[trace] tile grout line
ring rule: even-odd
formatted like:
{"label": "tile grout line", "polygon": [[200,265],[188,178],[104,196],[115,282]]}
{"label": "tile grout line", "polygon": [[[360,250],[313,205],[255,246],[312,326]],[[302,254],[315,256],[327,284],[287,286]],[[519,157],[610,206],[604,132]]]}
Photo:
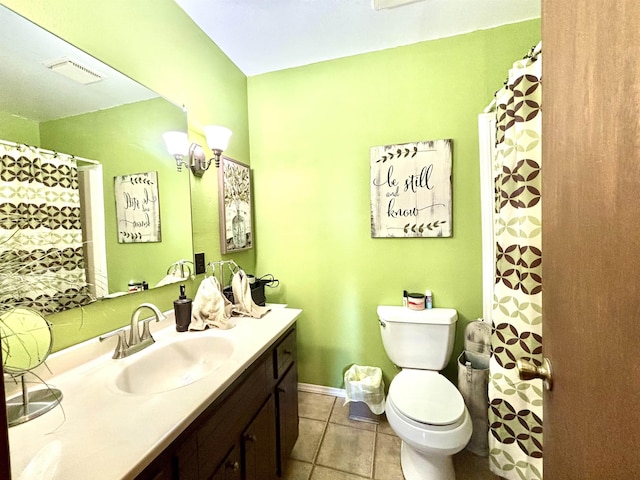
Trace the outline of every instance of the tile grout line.
{"label": "tile grout line", "polygon": [[313,465],[312,472],[315,468],[316,464],[322,444],[323,444],[326,433],[331,415],[333,413],[333,409],[335,405],[335,398],[334,398],[329,414],[325,422],[322,434],[314,455],[312,465]]}
{"label": "tile grout line", "polygon": [[380,424],[376,423],[374,431],[374,440],[373,449],[371,473],[371,479],[375,479],[377,473],[375,469],[377,454],[378,454],[377,447],[377,443],[379,432],[378,432]]}
{"label": "tile grout line", "polygon": [[339,398],[332,395],[326,395],[334,397],[328,415],[324,420],[320,420],[316,417],[302,417],[310,420],[321,421],[324,423],[320,439],[316,448],[310,465],[311,467],[305,480],[311,480],[319,468],[324,468],[349,475],[366,480],[366,479],[373,480],[376,478],[376,460],[379,452],[377,450],[377,441],[380,434],[380,422],[374,424],[374,429],[363,428],[353,425],[348,425],[338,422],[336,425],[362,430],[367,430],[373,432],[372,445],[372,452],[370,464],[370,470],[366,475],[362,475],[328,466],[318,464],[319,454],[327,435],[329,423],[333,423],[331,420],[336,408]]}

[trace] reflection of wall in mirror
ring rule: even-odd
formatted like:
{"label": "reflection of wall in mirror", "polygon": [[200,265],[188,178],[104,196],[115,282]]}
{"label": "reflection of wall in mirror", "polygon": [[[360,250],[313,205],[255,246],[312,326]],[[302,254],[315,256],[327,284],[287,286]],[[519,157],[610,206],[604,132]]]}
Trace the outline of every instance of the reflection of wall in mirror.
{"label": "reflection of wall in mirror", "polygon": [[[44,122],[41,126],[41,140],[48,148],[66,151],[72,151],[78,155],[97,159],[103,166],[104,207],[109,293],[127,291],[129,281],[145,282],[154,287],[166,274],[168,266],[179,260],[192,258],[189,171],[176,172],[174,159],[166,152],[161,133],[169,130],[184,129],[184,113],[181,109],[161,98],[144,101],[58,120]],[[157,171],[160,188],[160,211],[163,228],[162,241],[157,243],[131,244],[119,244],[116,218],[114,188],[114,177],[142,171]]]}
{"label": "reflection of wall in mirror", "polygon": [[1,139],[27,145],[40,146],[39,123],[35,121],[19,116],[14,115],[9,112],[4,112],[0,111],[0,127],[2,132]]}

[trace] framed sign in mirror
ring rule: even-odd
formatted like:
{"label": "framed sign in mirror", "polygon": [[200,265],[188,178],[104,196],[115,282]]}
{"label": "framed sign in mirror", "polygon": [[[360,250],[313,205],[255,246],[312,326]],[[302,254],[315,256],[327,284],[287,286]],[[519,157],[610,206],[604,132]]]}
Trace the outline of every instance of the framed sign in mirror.
{"label": "framed sign in mirror", "polygon": [[161,238],[158,180],[157,171],[123,175],[114,177],[114,184],[116,204],[116,213],[118,229],[118,243],[137,243],[160,242]]}
{"label": "framed sign in mirror", "polygon": [[221,252],[222,254],[245,250],[253,248],[252,203],[251,180],[250,167],[233,159],[222,156],[218,173],[219,187],[219,212]]}

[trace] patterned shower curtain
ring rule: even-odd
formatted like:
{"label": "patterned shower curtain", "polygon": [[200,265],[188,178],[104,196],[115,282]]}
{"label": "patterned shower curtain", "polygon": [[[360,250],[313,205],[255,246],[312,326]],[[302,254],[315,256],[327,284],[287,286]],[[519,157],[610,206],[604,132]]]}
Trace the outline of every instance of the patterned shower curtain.
{"label": "patterned shower curtain", "polygon": [[516,360],[522,358],[540,366],[542,358],[541,198],[541,47],[539,43],[526,58],[515,63],[510,71],[505,87],[496,94],[497,133],[496,150],[493,167],[495,193],[494,236],[496,244],[496,265],[492,319],[493,324],[489,390],[490,456],[491,471],[502,477],[516,480],[542,479],[542,384],[541,380],[519,381]]}
{"label": "patterned shower curtain", "polygon": [[91,300],[86,282],[84,265],[77,168],[75,159],[67,155],[57,154],[47,154],[35,148],[21,145],[17,146],[0,143],[0,308],[22,306],[47,314],[86,304]]}

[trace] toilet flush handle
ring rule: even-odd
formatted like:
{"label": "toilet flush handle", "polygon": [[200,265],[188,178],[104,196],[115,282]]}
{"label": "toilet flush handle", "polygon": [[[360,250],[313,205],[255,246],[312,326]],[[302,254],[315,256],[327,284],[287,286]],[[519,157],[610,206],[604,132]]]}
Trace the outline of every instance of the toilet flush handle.
{"label": "toilet flush handle", "polygon": [[385,328],[386,327],[386,323],[383,320],[379,319],[379,324],[380,322],[381,327]]}
{"label": "toilet flush handle", "polygon": [[544,385],[547,390],[552,390],[553,384],[551,362],[545,357],[541,366],[537,366],[531,362],[520,359],[517,360],[517,367],[520,379],[523,380],[529,380],[537,378],[544,380]]}

